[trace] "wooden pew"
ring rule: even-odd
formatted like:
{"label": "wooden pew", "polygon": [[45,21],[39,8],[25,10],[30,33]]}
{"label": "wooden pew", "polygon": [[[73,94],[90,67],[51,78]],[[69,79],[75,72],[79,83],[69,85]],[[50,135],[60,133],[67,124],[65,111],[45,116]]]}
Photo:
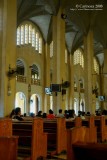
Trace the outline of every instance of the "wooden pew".
{"label": "wooden pew", "polygon": [[12,136],[12,119],[6,118],[0,118],[0,136]]}
{"label": "wooden pew", "polygon": [[73,160],[84,160],[82,159],[91,160],[106,160],[107,158],[107,144],[96,143],[92,144],[94,143],[84,143],[76,142],[78,143],[74,143],[72,146],[73,150],[75,156]]}
{"label": "wooden pew", "polygon": [[99,142],[103,142],[107,141],[107,124],[106,120],[107,122],[106,116],[102,115],[103,116],[95,116],[95,125],[97,128],[97,141]]}
{"label": "wooden pew", "polygon": [[16,136],[11,136],[7,137],[9,136],[5,136],[1,137],[0,135],[0,160],[17,160],[17,151],[18,141],[18,137]]}
{"label": "wooden pew", "polygon": [[66,127],[67,129],[72,128],[75,126],[75,121],[70,119],[66,119]]}
{"label": "wooden pew", "polygon": [[8,118],[0,118],[0,160],[17,160],[17,154],[18,140],[18,136],[12,136],[12,120]]}
{"label": "wooden pew", "polygon": [[48,140],[47,145],[48,143],[48,149],[52,150],[51,151],[50,155],[51,154],[58,154],[62,152],[62,151],[66,151],[67,149],[66,134],[67,134],[66,131],[66,125],[65,118],[57,118],[53,120],[44,120],[44,132],[47,132],[48,134]]}
{"label": "wooden pew", "polygon": [[95,140],[96,129],[97,131],[97,142],[102,142],[107,141],[107,120],[105,116],[86,116],[88,117],[84,120],[80,120],[82,119],[79,117],[78,117],[74,120],[73,121],[69,120],[66,121],[66,126],[67,128],[71,128],[75,126],[84,126],[88,127],[88,130],[90,131],[86,132],[90,135],[90,139],[92,139],[92,142],[94,138]]}
{"label": "wooden pew", "polygon": [[13,135],[17,135],[19,136],[18,147],[18,153],[23,155],[26,156],[26,153],[28,157],[29,155],[29,160],[34,160],[40,157],[45,157],[46,159],[47,155],[47,134],[43,132],[43,119],[39,118],[33,118],[31,122],[27,122],[23,121],[13,122]]}
{"label": "wooden pew", "polygon": [[[107,152],[107,144],[94,142],[90,141],[90,137],[87,144],[87,128],[82,126],[83,127],[75,127],[71,129],[68,129],[67,132],[67,159],[70,160],[68,159],[77,160],[81,160],[85,159],[90,160],[106,160],[107,158],[106,154]],[[103,119],[104,121],[104,116]],[[102,121],[102,118],[101,119]]]}
{"label": "wooden pew", "polygon": [[69,159],[75,160],[75,156],[73,151],[72,144],[73,144],[79,141],[80,142],[85,142],[86,140],[86,136],[85,138],[86,132],[86,127],[82,127],[84,126],[80,127],[76,127],[69,129],[67,129],[67,160],[71,160]]}
{"label": "wooden pew", "polygon": [[[86,124],[86,134],[87,132],[86,136],[87,142],[96,143],[97,141],[97,129],[95,125],[94,116],[90,116],[90,118],[89,116],[87,120],[88,124],[87,126]],[[86,122],[85,123],[87,122],[83,120],[82,122]],[[82,123],[82,125],[83,125],[83,124]],[[85,126],[85,125],[84,124],[84,126]]]}
{"label": "wooden pew", "polygon": [[[69,126],[71,128],[76,127],[78,127],[85,126],[86,128],[87,136],[86,134],[87,143],[88,141],[91,142],[97,142],[97,134],[96,136],[97,132],[97,129],[95,125],[94,118],[94,116],[89,116],[91,117],[86,118],[88,119],[82,120],[81,117],[76,117],[75,120],[71,121],[70,120],[69,122]],[[71,122],[71,127],[70,126],[70,122]],[[65,122],[68,123],[68,121]],[[66,125],[67,126],[68,128],[68,125]],[[74,123],[74,127],[73,125]]]}
{"label": "wooden pew", "polygon": [[100,121],[101,119],[101,134],[102,132],[101,136],[101,140],[102,142],[107,141],[107,127],[106,120],[105,116],[101,116]]}

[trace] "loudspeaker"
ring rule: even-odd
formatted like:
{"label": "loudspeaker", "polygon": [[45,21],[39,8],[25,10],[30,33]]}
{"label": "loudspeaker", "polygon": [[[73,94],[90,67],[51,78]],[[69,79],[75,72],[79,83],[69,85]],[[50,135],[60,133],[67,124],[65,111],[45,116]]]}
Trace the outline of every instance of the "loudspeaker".
{"label": "loudspeaker", "polygon": [[70,86],[70,82],[69,81],[65,81],[62,85],[62,88],[68,88]]}

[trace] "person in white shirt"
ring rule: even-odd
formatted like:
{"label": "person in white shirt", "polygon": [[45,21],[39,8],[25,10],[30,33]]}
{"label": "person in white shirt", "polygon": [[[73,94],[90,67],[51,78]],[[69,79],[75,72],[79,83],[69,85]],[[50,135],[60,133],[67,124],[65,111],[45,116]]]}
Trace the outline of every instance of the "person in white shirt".
{"label": "person in white shirt", "polygon": [[56,117],[64,118],[65,117],[63,113],[62,115],[62,109],[59,109],[59,114],[56,115]]}

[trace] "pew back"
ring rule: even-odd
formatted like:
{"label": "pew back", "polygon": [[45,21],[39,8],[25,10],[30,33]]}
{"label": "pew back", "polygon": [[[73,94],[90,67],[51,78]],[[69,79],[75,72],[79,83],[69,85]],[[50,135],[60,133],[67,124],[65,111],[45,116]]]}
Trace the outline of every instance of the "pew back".
{"label": "pew back", "polygon": [[12,136],[12,120],[8,118],[0,118],[0,136]]}
{"label": "pew back", "polygon": [[67,135],[66,130],[66,125],[65,118],[57,118],[53,120],[44,120],[44,131],[48,133],[48,148],[56,150],[57,155],[58,154],[62,152],[63,151],[67,150],[66,133]]}
{"label": "pew back", "polygon": [[97,143],[91,144],[93,143],[82,143],[78,142],[76,143],[75,143],[72,145],[74,154],[75,155],[75,159],[73,160],[81,160],[85,159],[90,160],[106,160],[107,158],[107,154],[106,156],[107,150],[107,145],[105,144]]}
{"label": "pew back", "polygon": [[0,160],[17,160],[17,151],[18,141],[18,137],[14,136],[9,137],[7,136],[8,137],[3,136],[2,138],[0,135]]}
{"label": "pew back", "polygon": [[38,159],[36,158],[43,156],[41,157],[46,157],[47,155],[47,134],[45,133],[43,133],[43,120],[40,118],[35,118],[30,122],[21,121],[19,122],[13,122],[13,135],[18,135],[19,137],[18,148],[19,154],[25,154],[25,155],[29,153],[29,155],[31,158],[33,160]]}

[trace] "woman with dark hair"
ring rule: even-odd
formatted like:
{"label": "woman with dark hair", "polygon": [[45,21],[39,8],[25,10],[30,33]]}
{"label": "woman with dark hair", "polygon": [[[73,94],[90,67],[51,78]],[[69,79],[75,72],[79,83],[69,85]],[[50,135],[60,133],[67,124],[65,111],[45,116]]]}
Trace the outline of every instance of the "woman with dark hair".
{"label": "woman with dark hair", "polygon": [[22,108],[18,107],[16,108],[15,109],[15,117],[14,115],[13,119],[16,119],[20,121],[24,120],[21,116],[21,109]]}
{"label": "woman with dark hair", "polygon": [[12,118],[13,119],[15,115],[15,109],[13,109],[10,114],[9,117],[10,118]]}
{"label": "woman with dark hair", "polygon": [[42,116],[42,118],[47,118],[47,113],[44,112]]}
{"label": "woman with dark hair", "polygon": [[42,117],[42,111],[40,111],[42,110],[38,111],[37,117]]}

